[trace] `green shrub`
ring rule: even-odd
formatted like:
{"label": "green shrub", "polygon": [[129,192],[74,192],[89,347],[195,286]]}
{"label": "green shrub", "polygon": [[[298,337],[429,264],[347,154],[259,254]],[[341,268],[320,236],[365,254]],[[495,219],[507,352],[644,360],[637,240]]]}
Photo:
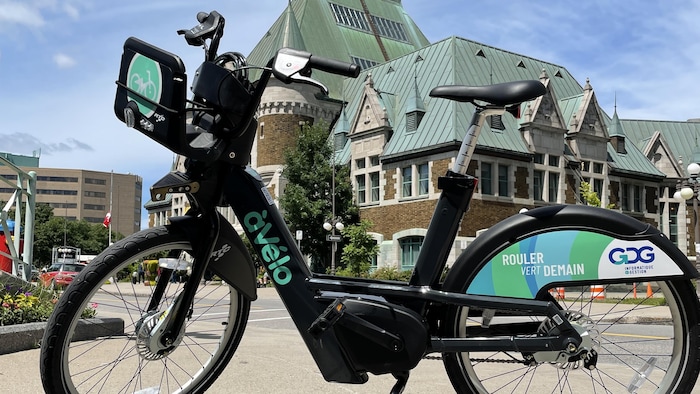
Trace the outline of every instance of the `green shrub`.
{"label": "green shrub", "polygon": [[370,278],[374,279],[383,280],[392,280],[399,281],[408,282],[411,276],[412,272],[411,270],[404,270],[400,271],[397,267],[382,267],[375,270],[370,274]]}

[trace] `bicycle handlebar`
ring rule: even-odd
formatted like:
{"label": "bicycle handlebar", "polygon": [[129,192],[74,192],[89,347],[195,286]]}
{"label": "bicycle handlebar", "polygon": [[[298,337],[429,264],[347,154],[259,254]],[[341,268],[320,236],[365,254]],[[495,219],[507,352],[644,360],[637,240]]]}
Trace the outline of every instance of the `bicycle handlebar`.
{"label": "bicycle handlebar", "polygon": [[[191,85],[192,100],[186,99],[186,77],[183,64],[177,56],[134,38],[127,40],[121,66],[115,109],[117,116],[129,126],[135,128],[174,152],[194,159],[208,162],[217,161],[222,157],[246,164],[250,153],[242,151],[251,147],[255,130],[253,123],[263,92],[272,76],[284,83],[304,83],[314,85],[328,95],[328,90],[322,83],[310,78],[312,69],[354,78],[360,74],[360,67],[354,64],[327,58],[291,48],[281,48],[265,67],[259,67],[264,70],[256,84],[248,79],[248,66],[243,56],[233,52],[217,55],[219,40],[223,36],[224,18],[216,11],[197,14],[198,25],[188,30],[179,30],[177,34],[184,35],[188,44],[205,48],[205,60],[199,68]],[[131,85],[128,75],[135,54],[140,54],[159,63],[166,72],[168,84],[163,87],[164,96],[157,99]]]}
{"label": "bicycle handlebar", "polygon": [[360,69],[358,65],[314,55],[308,52],[290,48],[281,48],[270,62],[273,75],[279,80],[287,84],[294,82],[309,83],[318,86],[324,90],[327,90],[322,84],[309,78],[312,69],[315,69],[335,74],[354,78],[359,75]]}
{"label": "bicycle handlebar", "polygon": [[[204,12],[199,12],[196,17],[199,24],[188,30],[178,30],[177,33],[184,36],[188,44],[194,46],[205,46],[206,52],[206,60],[212,60],[216,57],[216,53],[218,49],[220,39],[223,35],[225,20],[223,16],[216,11],[208,13]],[[207,39],[211,40],[208,48],[206,48],[205,43]]]}
{"label": "bicycle handlebar", "polygon": [[355,78],[360,74],[360,67],[353,63],[348,63],[336,60],[313,55],[311,55],[309,59],[309,66],[315,69],[331,73],[348,77]]}

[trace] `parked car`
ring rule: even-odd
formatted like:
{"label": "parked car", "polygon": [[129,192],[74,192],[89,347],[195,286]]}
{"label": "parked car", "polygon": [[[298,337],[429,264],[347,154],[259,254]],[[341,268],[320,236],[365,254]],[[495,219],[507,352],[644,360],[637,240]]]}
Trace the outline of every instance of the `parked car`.
{"label": "parked car", "polygon": [[50,289],[59,289],[67,287],[71,283],[73,279],[86,265],[82,263],[53,263],[46,271],[39,274],[39,284]]}

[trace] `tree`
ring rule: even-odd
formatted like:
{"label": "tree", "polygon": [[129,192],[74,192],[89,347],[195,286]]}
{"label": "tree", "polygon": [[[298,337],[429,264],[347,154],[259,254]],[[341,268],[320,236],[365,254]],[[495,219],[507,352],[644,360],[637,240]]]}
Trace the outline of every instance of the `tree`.
{"label": "tree", "polygon": [[[302,230],[305,238],[301,243],[301,252],[312,257],[312,270],[318,272],[326,272],[330,266],[331,244],[326,239],[327,232],[322,227],[325,221],[331,219],[332,211],[333,147],[328,141],[328,128],[317,125],[305,125],[298,133],[297,144],[285,151],[285,167],[283,173],[288,182],[280,199],[280,204],[285,216],[286,221],[292,231]],[[335,207],[336,217],[346,225],[357,223],[359,219],[358,209],[352,200],[352,189],[348,167],[335,164]]]}
{"label": "tree", "polygon": [[342,232],[343,236],[349,241],[343,248],[343,252],[341,260],[345,267],[343,272],[355,277],[368,277],[372,259],[376,257],[379,251],[379,247],[374,239],[367,232],[372,225],[372,223],[366,220],[362,220],[359,224],[347,226]]}
{"label": "tree", "polygon": [[67,245],[80,248],[82,254],[98,254],[107,247],[108,241],[108,229],[101,224],[91,224],[84,220],[76,221],[67,221],[64,217],[53,217],[43,223],[37,223],[35,227],[34,248],[34,261],[37,266],[44,266],[51,262],[52,247]]}
{"label": "tree", "polygon": [[601,203],[600,199],[597,193],[593,191],[591,186],[589,182],[582,181],[580,185],[580,193],[583,200],[586,204],[591,206],[600,207]]}
{"label": "tree", "polygon": [[[98,254],[107,247],[109,237],[108,230],[101,224],[91,224],[84,220],[78,221],[68,221],[63,217],[54,216],[53,208],[47,203],[37,203],[35,207],[33,260],[34,266],[41,267],[51,263],[51,255],[53,247],[67,245],[80,248],[82,254]],[[9,217],[14,217],[14,209],[7,213]],[[24,234],[24,229],[22,229],[22,237]]]}
{"label": "tree", "polygon": [[[601,207],[601,201],[599,196],[596,192],[592,190],[591,184],[582,180],[580,187],[580,194],[584,203],[591,206],[597,207]],[[614,203],[610,203],[604,208],[611,209],[615,209],[616,205]]]}
{"label": "tree", "polygon": [[46,222],[54,216],[53,208],[49,204],[45,203],[37,203],[35,206],[35,223],[42,223]]}

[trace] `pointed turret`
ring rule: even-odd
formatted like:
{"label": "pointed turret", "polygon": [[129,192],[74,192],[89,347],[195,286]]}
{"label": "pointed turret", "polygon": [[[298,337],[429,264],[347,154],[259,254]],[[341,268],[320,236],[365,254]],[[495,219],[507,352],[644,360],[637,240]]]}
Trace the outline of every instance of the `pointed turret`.
{"label": "pointed turret", "polygon": [[301,50],[306,50],[303,37],[290,1],[288,6],[283,15],[283,23],[281,27],[277,32],[278,36],[275,42],[277,42],[277,47],[282,48],[286,47]]}
{"label": "pointed turret", "polygon": [[340,115],[334,130],[334,147],[336,151],[342,149],[345,145],[347,141],[350,130],[350,124],[347,118],[346,111],[344,107]]}
{"label": "pointed turret", "polygon": [[619,153],[624,154],[626,153],[625,141],[626,137],[616,110],[616,104],[615,106],[614,113],[608,132],[610,138],[610,142],[615,150]]}
{"label": "pointed turret", "polygon": [[420,94],[416,77],[414,77],[414,86],[406,102],[407,131],[413,131],[417,130],[424,115],[425,115],[426,109]]}

